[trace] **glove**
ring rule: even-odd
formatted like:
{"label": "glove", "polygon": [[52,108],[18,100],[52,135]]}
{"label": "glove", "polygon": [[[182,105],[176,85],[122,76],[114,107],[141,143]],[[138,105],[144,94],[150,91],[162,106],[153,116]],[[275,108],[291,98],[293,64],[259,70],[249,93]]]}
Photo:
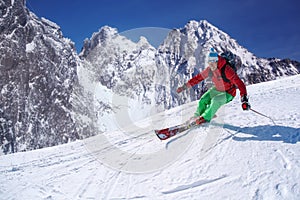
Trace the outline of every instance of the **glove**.
{"label": "glove", "polygon": [[246,111],[244,110],[249,110],[251,107],[248,101],[248,99],[247,95],[245,95],[241,97],[242,107],[243,110]]}
{"label": "glove", "polygon": [[180,93],[188,88],[187,84],[182,85],[184,86],[178,87],[177,92],[178,93]]}

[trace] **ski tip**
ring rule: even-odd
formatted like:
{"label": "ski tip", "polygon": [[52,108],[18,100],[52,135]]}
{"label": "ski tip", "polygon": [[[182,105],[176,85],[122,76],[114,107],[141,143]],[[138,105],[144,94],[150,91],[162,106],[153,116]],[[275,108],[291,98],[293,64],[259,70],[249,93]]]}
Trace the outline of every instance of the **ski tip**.
{"label": "ski tip", "polygon": [[166,135],[162,134],[156,134],[157,136],[161,141],[164,140],[168,139],[168,137]]}
{"label": "ski tip", "polygon": [[156,136],[162,141],[163,140],[165,140],[169,138],[164,134],[159,133],[159,130],[155,130],[155,132]]}

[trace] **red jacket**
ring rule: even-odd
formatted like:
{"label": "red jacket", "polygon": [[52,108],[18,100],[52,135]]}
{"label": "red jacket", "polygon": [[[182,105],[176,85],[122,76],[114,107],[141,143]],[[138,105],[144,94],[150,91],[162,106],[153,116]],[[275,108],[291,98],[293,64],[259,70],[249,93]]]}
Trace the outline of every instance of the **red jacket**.
{"label": "red jacket", "polygon": [[210,67],[205,68],[203,71],[188,81],[187,86],[191,87],[197,84],[207,78],[208,78],[210,73],[213,75],[212,80],[215,86],[218,91],[225,91],[233,96],[236,96],[236,87],[238,87],[240,91],[240,95],[242,96],[247,95],[247,92],[246,87],[242,80],[238,77],[237,73],[229,66],[225,68],[225,72],[226,78],[231,81],[229,82],[224,82],[224,81],[221,75],[221,67],[225,67],[226,61],[224,58],[219,56],[218,59],[217,69],[214,71],[211,70]]}

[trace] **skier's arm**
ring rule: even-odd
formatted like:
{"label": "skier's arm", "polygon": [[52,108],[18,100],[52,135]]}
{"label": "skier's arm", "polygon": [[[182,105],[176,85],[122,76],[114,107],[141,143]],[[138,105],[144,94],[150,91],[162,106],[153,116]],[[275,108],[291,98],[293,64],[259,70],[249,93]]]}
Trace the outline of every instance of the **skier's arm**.
{"label": "skier's arm", "polygon": [[230,81],[231,82],[236,86],[237,86],[240,91],[240,96],[242,97],[248,94],[247,93],[246,87],[244,83],[239,77],[235,71],[230,67],[226,67],[225,72],[226,76]]}
{"label": "skier's arm", "polygon": [[208,67],[206,68],[200,73],[191,79],[187,82],[188,87],[192,87],[197,84],[204,80],[205,79],[209,76],[209,72],[212,70]]}
{"label": "skier's arm", "polygon": [[205,79],[209,76],[210,68],[208,67],[205,69],[200,73],[191,79],[186,83],[182,86],[177,89],[177,93],[183,92],[182,91],[192,87]]}
{"label": "skier's arm", "polygon": [[235,71],[231,68],[227,67],[225,71],[226,75],[232,83],[238,87],[240,91],[240,92],[242,107],[243,110],[249,110],[251,107],[248,101],[247,92],[246,87],[244,83],[239,77]]}

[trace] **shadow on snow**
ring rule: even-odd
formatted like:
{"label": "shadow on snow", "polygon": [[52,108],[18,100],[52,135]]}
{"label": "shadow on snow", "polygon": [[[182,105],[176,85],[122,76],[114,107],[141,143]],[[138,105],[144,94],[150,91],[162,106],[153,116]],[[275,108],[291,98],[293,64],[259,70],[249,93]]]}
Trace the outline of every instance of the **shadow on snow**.
{"label": "shadow on snow", "polygon": [[[239,127],[231,125],[225,124],[224,123],[224,128],[235,131],[237,133],[233,135],[232,139],[238,141],[245,141],[249,140],[256,141],[282,141],[286,143],[296,144],[299,140],[300,142],[300,128],[296,128],[284,126],[274,125],[265,125],[250,127]],[[242,133],[250,135],[252,135],[248,137],[246,136],[241,137],[237,136],[238,133]]]}

